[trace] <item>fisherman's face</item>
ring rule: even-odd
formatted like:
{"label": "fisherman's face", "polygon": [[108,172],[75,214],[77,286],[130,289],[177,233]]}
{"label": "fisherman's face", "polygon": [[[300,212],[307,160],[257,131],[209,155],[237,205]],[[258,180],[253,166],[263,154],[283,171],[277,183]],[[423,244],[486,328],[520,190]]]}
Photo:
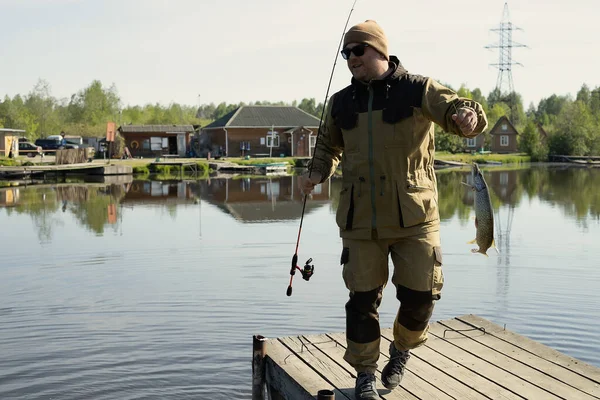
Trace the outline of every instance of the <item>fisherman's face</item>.
{"label": "fisherman's face", "polygon": [[[366,82],[379,78],[383,72],[387,69],[387,61],[383,55],[382,55],[373,48],[367,45],[364,49],[364,54],[358,56],[352,51],[347,61],[347,65],[354,78]],[[350,43],[345,46],[345,49],[351,49],[360,44],[358,43]]]}

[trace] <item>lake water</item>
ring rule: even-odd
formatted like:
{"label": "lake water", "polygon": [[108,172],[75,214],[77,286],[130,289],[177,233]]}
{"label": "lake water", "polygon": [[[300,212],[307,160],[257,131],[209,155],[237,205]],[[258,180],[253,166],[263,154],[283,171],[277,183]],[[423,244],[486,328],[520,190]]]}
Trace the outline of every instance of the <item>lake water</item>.
{"label": "lake water", "polygon": [[[291,258],[295,250],[303,202],[294,176],[277,177],[214,179],[187,182],[126,180],[121,183],[61,183],[0,189],[0,217],[2,253],[0,268],[0,399],[251,399],[252,334],[269,337],[345,331],[344,307],[347,297],[339,263],[341,244],[334,218],[340,182],[337,178],[320,186],[307,203],[299,249],[300,266],[311,256],[316,272],[308,283],[295,274],[293,296],[286,296]],[[499,254],[491,250],[488,257],[470,252],[475,234],[471,193],[460,182],[467,179],[468,169],[438,171],[445,286],[433,316],[434,321],[474,313],[593,365],[600,366],[600,267],[600,170],[546,166],[516,170],[485,169],[495,209]],[[387,286],[380,311],[382,326],[391,327],[397,307],[393,286]]]}

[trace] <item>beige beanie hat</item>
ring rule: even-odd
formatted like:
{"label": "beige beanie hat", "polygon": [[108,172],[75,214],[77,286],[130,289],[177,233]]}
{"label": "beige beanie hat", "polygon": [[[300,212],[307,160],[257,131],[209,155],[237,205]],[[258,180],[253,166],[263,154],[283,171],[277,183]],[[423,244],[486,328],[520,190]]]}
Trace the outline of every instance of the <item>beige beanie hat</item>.
{"label": "beige beanie hat", "polygon": [[389,60],[389,56],[387,47],[388,43],[386,36],[381,27],[373,20],[366,20],[365,22],[355,25],[348,30],[344,37],[343,47],[344,47],[349,43],[366,43],[383,55]]}

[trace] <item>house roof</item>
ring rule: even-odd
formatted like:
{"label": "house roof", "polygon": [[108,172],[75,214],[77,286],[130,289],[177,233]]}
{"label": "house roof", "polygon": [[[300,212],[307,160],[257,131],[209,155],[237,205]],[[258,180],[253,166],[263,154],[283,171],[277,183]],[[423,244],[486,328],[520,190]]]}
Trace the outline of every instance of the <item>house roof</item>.
{"label": "house roof", "polygon": [[[490,131],[490,135],[498,134],[507,135],[515,134],[517,135],[519,134],[517,130],[514,126],[506,116],[501,116],[496,123]],[[507,123],[510,127],[509,131],[504,131],[500,129],[500,127],[502,123]]]}
{"label": "house roof", "polygon": [[299,126],[319,127],[320,119],[296,107],[288,106],[241,106],[203,128],[204,129],[227,128],[269,128],[272,126],[276,128],[287,128]]}
{"label": "house roof", "polygon": [[124,125],[119,127],[119,131],[126,133],[137,133],[160,132],[179,133],[183,133],[194,132],[195,128],[191,125],[176,125]]}
{"label": "house roof", "polygon": [[[246,223],[262,223],[271,221],[282,221],[299,220],[301,216],[302,207],[300,202],[294,201],[279,201],[274,205],[269,201],[264,201],[260,202],[242,202],[232,203],[228,202],[216,204],[219,209],[232,216],[237,220]],[[306,215],[330,203],[330,200],[312,200],[306,203],[305,214]]]}

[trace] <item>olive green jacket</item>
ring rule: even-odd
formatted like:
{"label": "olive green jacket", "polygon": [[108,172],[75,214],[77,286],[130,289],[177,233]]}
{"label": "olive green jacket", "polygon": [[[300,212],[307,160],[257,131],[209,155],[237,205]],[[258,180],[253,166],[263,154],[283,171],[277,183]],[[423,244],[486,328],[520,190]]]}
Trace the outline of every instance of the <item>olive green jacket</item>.
{"label": "olive green jacket", "polygon": [[[452,91],[432,79],[407,73],[396,57],[392,55],[390,62],[394,69],[387,78],[366,84],[353,79],[349,86],[332,95],[327,107],[327,116],[319,134],[313,158],[307,167],[322,174],[322,182],[330,177],[341,162],[343,179],[336,219],[342,237],[358,239],[403,237],[407,235],[439,228],[439,218],[437,183],[434,171],[434,122],[444,130],[465,137],[475,137],[487,127],[487,119],[480,104],[467,98],[460,98]],[[463,135],[451,116],[462,107],[474,109],[479,119],[475,130],[470,136]]]}

